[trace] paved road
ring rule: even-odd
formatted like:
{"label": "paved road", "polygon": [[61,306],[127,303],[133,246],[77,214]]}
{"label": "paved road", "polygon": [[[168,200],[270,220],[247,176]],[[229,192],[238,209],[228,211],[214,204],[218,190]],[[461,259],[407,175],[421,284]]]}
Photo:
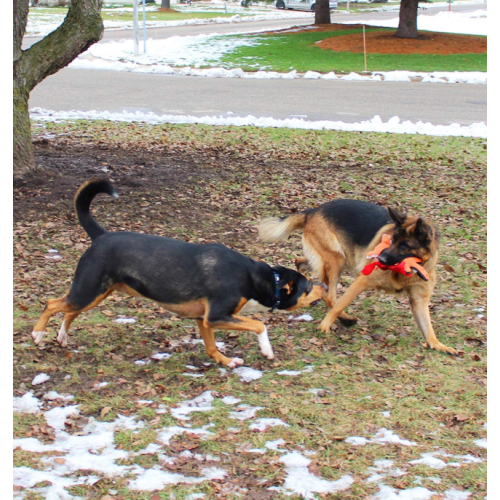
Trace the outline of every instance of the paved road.
{"label": "paved road", "polygon": [[[347,122],[367,120],[378,114],[385,121],[394,115],[413,122],[428,121],[434,124],[447,125],[454,123],[465,125],[486,120],[487,85],[374,82],[357,82],[310,80],[274,80],[211,78],[145,74],[65,68],[41,83],[31,93],[30,106],[62,111],[77,110],[140,111],[164,114],[203,116],[243,116],[270,117],[281,119],[298,116],[310,120],[337,120]],[[201,33],[206,29],[212,33],[216,29],[234,31],[234,25],[178,27],[192,34]],[[181,33],[172,28],[156,29],[157,36],[170,36]],[[261,28],[271,22],[254,23]],[[116,32],[107,32],[104,37],[115,36]],[[130,31],[123,31],[121,37],[130,36]],[[297,20],[287,20],[288,25],[297,24]],[[373,13],[371,17],[388,13]],[[305,24],[311,23],[311,19],[304,19]],[[474,10],[478,8],[478,4],[473,4]]]}
{"label": "paved road", "polygon": [[308,120],[338,120],[350,122],[370,119],[378,113],[385,120],[396,115],[403,119],[415,122],[419,120],[445,125],[456,122],[465,125],[486,120],[486,85],[374,82],[356,82],[313,80],[276,80],[211,78],[127,73],[108,71],[66,69],[52,76],[37,86],[31,94],[30,105],[59,111],[66,110],[152,111],[157,114],[228,116],[244,116],[271,117],[282,119],[299,115]]}

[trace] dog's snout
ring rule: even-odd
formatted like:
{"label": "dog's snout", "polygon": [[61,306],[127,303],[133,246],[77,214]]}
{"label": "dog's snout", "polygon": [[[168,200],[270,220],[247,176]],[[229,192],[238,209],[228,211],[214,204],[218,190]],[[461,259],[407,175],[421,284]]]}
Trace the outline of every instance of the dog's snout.
{"label": "dog's snout", "polygon": [[378,257],[378,259],[381,264],[386,265],[388,264],[388,260],[384,253],[381,253]]}

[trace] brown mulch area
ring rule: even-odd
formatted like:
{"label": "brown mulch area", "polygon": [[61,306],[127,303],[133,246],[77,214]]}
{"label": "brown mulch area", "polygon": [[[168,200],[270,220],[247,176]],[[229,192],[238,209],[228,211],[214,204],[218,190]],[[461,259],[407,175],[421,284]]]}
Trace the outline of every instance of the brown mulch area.
{"label": "brown mulch area", "polygon": [[[370,31],[366,33],[366,47],[368,53],[387,54],[438,54],[443,55],[473,53],[487,53],[487,37],[430,32],[420,33],[417,39],[407,39],[395,38],[394,31]],[[340,52],[363,52],[363,33],[357,33],[327,38],[316,44],[319,48]],[[333,24],[331,25],[319,25],[312,28],[275,31],[266,34],[294,34],[312,32],[323,32],[362,28],[362,25],[347,25]]]}

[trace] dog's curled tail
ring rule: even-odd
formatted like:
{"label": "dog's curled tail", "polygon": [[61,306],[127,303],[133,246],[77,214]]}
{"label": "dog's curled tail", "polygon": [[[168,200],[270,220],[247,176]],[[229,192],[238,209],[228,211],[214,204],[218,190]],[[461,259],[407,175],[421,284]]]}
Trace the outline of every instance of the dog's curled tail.
{"label": "dog's curled tail", "polygon": [[304,228],[306,221],[306,213],[299,213],[284,218],[272,217],[266,218],[261,221],[258,227],[259,236],[263,241],[274,242],[282,242],[287,240],[291,233],[296,230]]}
{"label": "dog's curled tail", "polygon": [[90,237],[92,241],[106,233],[105,229],[95,221],[90,212],[90,205],[95,196],[100,193],[106,193],[114,197],[118,198],[118,194],[116,190],[109,180],[94,178],[82,184],[76,193],[74,203],[77,216],[81,225]]}

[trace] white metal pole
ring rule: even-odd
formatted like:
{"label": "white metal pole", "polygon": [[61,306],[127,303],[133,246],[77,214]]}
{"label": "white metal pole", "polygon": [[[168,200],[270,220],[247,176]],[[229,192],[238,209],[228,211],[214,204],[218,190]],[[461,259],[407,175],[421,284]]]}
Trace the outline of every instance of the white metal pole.
{"label": "white metal pole", "polygon": [[366,49],[366,44],[365,31],[365,27],[363,24],[363,40],[364,52],[364,56],[365,72],[367,72],[367,66]]}
{"label": "white metal pole", "polygon": [[143,37],[144,53],[146,53],[146,13],[145,6],[146,0],[143,0]]}
{"label": "white metal pole", "polygon": [[133,14],[134,36],[134,56],[138,56],[139,54],[139,45],[138,24],[138,0],[133,0]]}

